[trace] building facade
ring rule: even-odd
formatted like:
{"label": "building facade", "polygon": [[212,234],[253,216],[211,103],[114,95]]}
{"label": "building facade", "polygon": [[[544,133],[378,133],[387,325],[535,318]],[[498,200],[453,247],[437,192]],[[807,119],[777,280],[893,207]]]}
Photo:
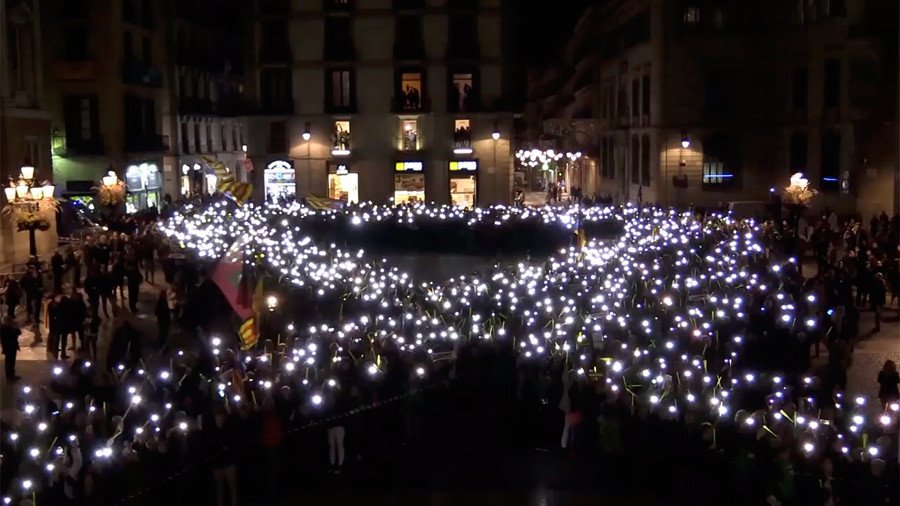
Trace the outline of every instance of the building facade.
{"label": "building facade", "polygon": [[333,0],[311,1],[257,0],[254,32],[255,50],[251,83],[258,101],[257,114],[247,117],[248,154],[255,169],[253,179],[258,198],[276,199],[286,194],[327,196],[347,201],[402,202],[429,201],[467,205],[509,201],[512,185],[512,115],[504,99],[508,85],[501,0]]}
{"label": "building facade", "polygon": [[[10,178],[17,178],[23,165],[35,166],[35,179],[52,179],[52,166],[50,148],[50,114],[44,99],[44,88],[41,10],[42,6],[40,0],[0,0],[0,90],[0,180],[5,187]],[[15,225],[7,215],[0,219],[0,264],[26,261],[28,256],[29,244],[28,232],[18,232]],[[37,234],[37,246],[39,255],[55,248],[57,243],[55,220],[50,217],[51,229]]]}
{"label": "building facade", "polygon": [[[890,107],[892,84],[883,79],[885,65],[896,65],[896,61],[884,61],[877,42],[878,32],[869,26],[878,2],[861,0],[833,1],[721,1],[605,0],[588,10],[594,38],[592,83],[601,193],[611,194],[616,201],[652,201],[678,205],[709,205],[740,200],[767,201],[770,189],[786,186],[791,173],[804,172],[820,193],[816,205],[867,212],[893,208],[896,153],[891,144],[876,141],[896,137],[895,108]],[[566,98],[568,92],[561,88],[554,96]]]}
{"label": "building facade", "polygon": [[167,177],[170,173],[174,178],[167,187],[173,197],[215,192],[218,177],[210,165],[213,161],[222,163],[240,181],[246,181],[250,167],[244,163],[245,129],[241,115],[248,104],[243,100],[245,72],[246,33],[250,25],[245,16],[253,11],[239,0],[205,0],[191,2],[175,1],[166,3],[166,43],[170,61],[167,87],[171,108],[164,113],[164,119],[175,136],[171,141],[172,155],[165,162]]}
{"label": "building facade", "polygon": [[134,211],[159,205],[165,192],[164,180],[174,181],[173,168],[163,163],[170,148],[169,126],[162,121],[169,106],[166,85],[167,54],[160,2],[153,0],[125,0],[118,2],[91,0],[46,0],[44,45],[45,49],[46,101],[52,114],[52,136],[54,176],[62,196],[90,202],[101,177],[108,171],[115,171],[127,183],[127,210]]}

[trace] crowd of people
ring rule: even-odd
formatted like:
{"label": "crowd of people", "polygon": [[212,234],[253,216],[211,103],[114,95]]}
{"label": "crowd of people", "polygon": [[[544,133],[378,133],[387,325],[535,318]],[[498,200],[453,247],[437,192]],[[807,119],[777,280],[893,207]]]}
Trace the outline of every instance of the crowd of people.
{"label": "crowd of people", "polygon": [[[73,254],[87,275],[77,280],[65,254],[51,263],[48,348],[56,361],[47,386],[19,386],[16,405],[20,423],[4,421],[2,494],[23,501],[66,503],[158,502],[234,504],[272,499],[295,487],[285,469],[323,464],[331,474],[341,474],[352,461],[410,466],[390,456],[406,445],[417,450],[470,423],[475,429],[475,458],[492,458],[499,432],[522,448],[562,448],[571,459],[599,461],[599,482],[611,489],[653,480],[676,501],[697,504],[880,504],[897,500],[897,372],[889,362],[878,375],[880,400],[845,399],[846,373],[860,329],[859,312],[867,307],[884,311],[874,279],[890,279],[897,266],[897,220],[879,220],[868,242],[855,227],[855,243],[843,257],[829,253],[812,278],[805,278],[795,243],[718,216],[688,217],[649,208],[598,213],[626,223],[620,243],[568,249],[544,261],[460,277],[436,286],[414,283],[392,269],[363,261],[348,266],[350,256],[336,250],[275,250],[280,245],[305,244],[286,227],[276,235],[263,228],[296,217],[280,210],[260,218],[198,214],[164,226],[162,232],[89,241]],[[282,303],[261,320],[261,344],[243,352],[227,321],[232,308],[208,279],[199,256],[175,269],[169,252],[175,243],[191,251],[223,222],[235,227],[218,233],[232,239],[242,233],[260,237],[259,268],[281,276]],[[173,289],[161,291],[155,311],[160,331],[159,352],[148,350],[137,329],[113,334],[105,361],[86,350],[65,363],[66,335],[88,343],[92,322],[134,311],[127,273],[152,283],[159,260]],[[21,279],[26,315],[37,321],[44,291],[28,295],[26,278]],[[377,209],[355,209],[355,226],[382,220]],[[187,335],[176,347],[163,345],[173,322]],[[217,258],[230,241],[223,238],[203,256]],[[828,364],[820,370],[811,359],[825,347]],[[864,255],[866,268],[847,273]],[[646,468],[670,470],[647,475]],[[559,223],[572,221],[560,212]]]}

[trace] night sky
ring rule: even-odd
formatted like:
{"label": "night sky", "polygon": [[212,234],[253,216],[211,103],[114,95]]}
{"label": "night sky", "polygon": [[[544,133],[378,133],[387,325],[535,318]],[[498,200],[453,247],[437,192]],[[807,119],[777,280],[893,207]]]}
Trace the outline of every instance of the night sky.
{"label": "night sky", "polygon": [[516,2],[515,9],[517,31],[518,53],[522,59],[522,63],[529,67],[540,66],[557,60],[560,56],[565,43],[572,34],[576,22],[591,0],[558,0],[552,3],[540,2]]}

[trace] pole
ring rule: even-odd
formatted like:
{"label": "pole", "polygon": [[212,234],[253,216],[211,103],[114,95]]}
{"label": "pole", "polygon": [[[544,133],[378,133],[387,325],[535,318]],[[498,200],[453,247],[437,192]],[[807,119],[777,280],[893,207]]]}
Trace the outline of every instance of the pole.
{"label": "pole", "polygon": [[31,225],[28,229],[29,233],[29,256],[33,257],[37,256],[36,237],[35,234],[35,230]]}
{"label": "pole", "polygon": [[307,183],[306,194],[307,196],[311,194],[311,169],[312,171],[311,162],[311,150],[310,141],[308,140],[306,141],[307,153]]}

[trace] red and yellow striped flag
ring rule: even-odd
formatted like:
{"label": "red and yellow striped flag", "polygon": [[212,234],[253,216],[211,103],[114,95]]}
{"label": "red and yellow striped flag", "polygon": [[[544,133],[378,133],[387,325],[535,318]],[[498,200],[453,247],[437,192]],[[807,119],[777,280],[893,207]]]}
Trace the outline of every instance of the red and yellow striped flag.
{"label": "red and yellow striped flag", "polygon": [[248,350],[254,347],[258,343],[260,331],[259,330],[260,307],[262,303],[263,293],[263,284],[261,278],[257,283],[253,296],[253,301],[252,305],[253,309],[252,315],[247,320],[243,322],[239,329],[239,333],[242,350]]}

